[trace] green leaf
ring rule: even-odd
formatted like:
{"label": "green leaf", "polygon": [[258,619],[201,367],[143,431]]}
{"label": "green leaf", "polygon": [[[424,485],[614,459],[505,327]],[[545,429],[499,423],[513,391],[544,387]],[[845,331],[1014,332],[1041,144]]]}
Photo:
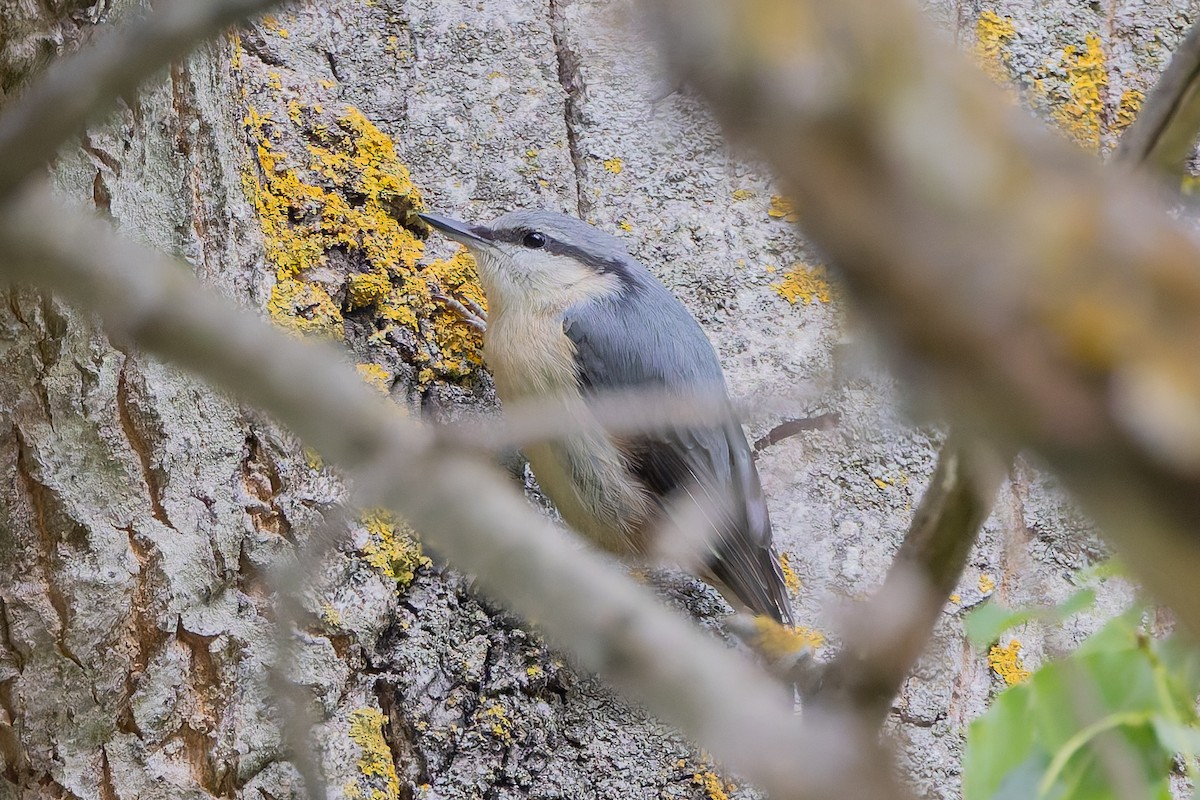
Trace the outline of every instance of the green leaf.
{"label": "green leaf", "polygon": [[1032,609],[1009,609],[989,600],[967,614],[964,620],[964,628],[971,645],[979,650],[984,649],[999,638],[1004,631],[1028,621],[1033,615]]}
{"label": "green leaf", "polygon": [[1154,731],[1158,739],[1165,749],[1173,754],[1194,755],[1200,752],[1200,729],[1190,725],[1186,725],[1160,715],[1155,715],[1152,721]]}
{"label": "green leaf", "polygon": [[1040,620],[1048,622],[1056,622],[1089,608],[1095,602],[1095,590],[1086,587],[1076,591],[1061,604],[1051,607],[1029,607],[1017,609],[1009,609],[990,601],[971,611],[964,620],[964,627],[969,640],[976,649],[982,649],[998,639],[1004,631],[1032,620]]}
{"label": "green leaf", "polygon": [[1197,719],[1192,707],[1200,687],[1200,649],[1173,639],[1154,641],[1140,631],[1141,610],[1134,609],[1110,621],[1069,657],[1043,666],[1026,682],[998,694],[989,710],[970,725],[964,762],[964,800],[1008,800],[1023,797],[1032,800],[1122,800],[1129,797],[1169,800],[1170,770],[1175,754],[1200,753],[1200,730],[1190,724]]}
{"label": "green leaf", "polygon": [[964,775],[964,800],[986,800],[995,797],[1014,772],[1013,780],[1024,786],[1027,782],[1021,777],[1036,769],[1031,776],[1034,787],[1051,757],[1044,749],[1034,749],[1033,727],[1028,724],[1032,694],[1028,685],[1017,685],[997,696],[988,711],[970,724],[963,765]]}

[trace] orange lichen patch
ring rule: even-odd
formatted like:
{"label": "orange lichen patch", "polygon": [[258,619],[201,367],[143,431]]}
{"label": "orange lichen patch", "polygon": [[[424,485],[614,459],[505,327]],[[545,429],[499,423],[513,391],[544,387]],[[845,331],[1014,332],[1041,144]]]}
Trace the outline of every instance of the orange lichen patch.
{"label": "orange lichen patch", "polygon": [[797,653],[805,649],[817,649],[825,644],[825,635],[820,631],[804,626],[791,627],[782,625],[767,617],[759,616],[754,618],[755,635],[754,644],[758,650],[769,658],[778,659]]}
{"label": "orange lichen patch", "polygon": [[344,621],[340,610],[329,604],[322,605],[320,617],[322,622],[331,627],[341,627]]}
{"label": "orange lichen patch", "polygon": [[828,279],[827,273],[824,266],[811,267],[799,262],[784,273],[782,280],[771,285],[775,292],[793,305],[800,301],[807,305],[815,301],[825,303],[831,302],[836,294]]}
{"label": "orange lichen patch", "polygon": [[261,20],[263,27],[281,37],[286,39],[290,37],[290,32],[280,24],[277,18],[272,15],[265,15]]}
{"label": "orange lichen patch", "polygon": [[1083,49],[1071,44],[1063,49],[1058,71],[1062,76],[1062,88],[1046,91],[1046,81],[1038,81],[1035,85],[1045,93],[1051,105],[1051,117],[1067,135],[1089,151],[1097,152],[1100,147],[1104,116],[1104,96],[1108,83],[1106,60],[1100,37],[1095,33],[1086,34]]}
{"label": "orange lichen patch", "polygon": [[380,711],[370,708],[354,710],[349,716],[349,737],[359,747],[360,755],[356,763],[358,775],[343,788],[346,798],[368,798],[372,800],[397,800],[400,796],[399,782],[390,749],[383,735],[384,716]]}
{"label": "orange lichen patch", "polygon": [[350,310],[366,307],[377,304],[390,293],[392,287],[388,274],[384,272],[372,272],[368,273],[354,273],[349,276],[347,282],[348,301]]}
{"label": "orange lichen patch", "polygon": [[[334,116],[325,114],[321,106],[278,100],[287,112],[281,122],[250,107],[244,120],[259,168],[244,175],[244,186],[262,225],[267,255],[276,272],[276,283],[268,308],[274,321],[298,332],[344,337],[343,314],[364,311],[376,316],[379,341],[384,342],[395,327],[405,328],[405,338],[416,342],[417,373],[423,381],[464,379],[480,365],[481,335],[434,298],[437,293],[483,301],[472,261],[465,254],[423,265],[424,244],[418,235],[424,227],[415,214],[424,205],[406,167],[399,161],[394,142],[352,106]],[[299,134],[285,139],[304,142],[303,151],[283,146],[285,125],[299,130]],[[268,76],[268,89],[278,83]]]}
{"label": "orange lichen patch", "polygon": [[790,594],[797,595],[802,587],[802,583],[798,575],[790,563],[790,557],[788,553],[784,552],[779,554],[778,559],[784,579],[785,586]]}
{"label": "orange lichen patch", "polygon": [[363,514],[361,521],[366,530],[368,538],[361,551],[366,561],[386,576],[395,580],[402,588],[411,583],[418,569],[432,566],[431,560],[422,553],[420,545],[411,529],[397,521],[391,513],[384,509],[374,509]]}
{"label": "orange lichen patch", "polygon": [[1007,646],[995,645],[989,650],[988,659],[989,667],[1010,686],[1028,680],[1031,674],[1029,670],[1025,668],[1020,657],[1021,643],[1014,638]]}
{"label": "orange lichen patch", "polygon": [[301,334],[322,336],[341,340],[344,336],[343,320],[337,306],[324,288],[318,284],[301,281],[291,277],[285,277],[277,280],[267,304],[268,311],[274,321],[281,326]]}
{"label": "orange lichen patch", "polygon": [[981,594],[987,595],[992,593],[996,586],[994,578],[986,573],[981,573],[978,580],[978,588]]}
{"label": "orange lichen patch", "polygon": [[478,714],[481,721],[489,726],[489,730],[493,736],[502,742],[509,744],[513,741],[513,732],[515,725],[514,721],[508,716],[504,708],[498,704],[493,704]]}
{"label": "orange lichen patch", "polygon": [[1112,127],[1115,132],[1119,132],[1130,125],[1136,118],[1145,99],[1145,95],[1142,91],[1134,89],[1126,89],[1122,93],[1118,106],[1116,119]]}
{"label": "orange lichen patch", "polygon": [[392,375],[381,366],[373,363],[359,363],[355,366],[362,379],[374,388],[385,394],[389,391]]}
{"label": "orange lichen patch", "polygon": [[243,66],[241,40],[240,36],[235,32],[231,31],[228,36],[232,51],[230,59],[230,69],[235,72],[240,72]]}
{"label": "orange lichen patch", "polygon": [[613,174],[620,174],[624,168],[623,160],[617,157],[613,157],[611,158],[605,159],[603,163],[605,170]]}
{"label": "orange lichen patch", "polygon": [[773,195],[770,201],[770,205],[768,209],[768,216],[774,219],[783,219],[788,222],[796,222],[799,218],[795,211],[793,203],[789,199],[779,195]]}
{"label": "orange lichen patch", "polygon": [[710,800],[728,800],[728,794],[726,793],[724,781],[714,772],[710,770],[694,773],[692,777],[693,784],[697,786],[702,787],[706,798]]}
{"label": "orange lichen patch", "polygon": [[975,56],[985,73],[997,83],[1007,84],[1011,75],[1007,45],[1017,36],[1011,17],[1002,17],[992,10],[984,10],[976,21],[975,30]]}

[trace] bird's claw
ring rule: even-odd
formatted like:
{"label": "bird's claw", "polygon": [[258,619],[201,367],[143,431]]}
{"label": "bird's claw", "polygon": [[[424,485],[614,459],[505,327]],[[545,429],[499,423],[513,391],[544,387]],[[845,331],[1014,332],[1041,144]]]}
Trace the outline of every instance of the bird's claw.
{"label": "bird's claw", "polygon": [[431,291],[431,298],[442,303],[461,318],[464,322],[482,332],[487,329],[487,313],[481,306],[469,297],[456,298],[438,290]]}

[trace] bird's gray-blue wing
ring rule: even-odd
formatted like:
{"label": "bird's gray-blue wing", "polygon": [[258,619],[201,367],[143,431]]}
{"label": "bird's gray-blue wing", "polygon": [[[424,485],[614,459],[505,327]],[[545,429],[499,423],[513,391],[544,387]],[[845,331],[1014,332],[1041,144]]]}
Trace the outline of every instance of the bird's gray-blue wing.
{"label": "bird's gray-blue wing", "polygon": [[[732,417],[724,424],[707,427],[681,427],[627,440],[623,445],[631,470],[662,506],[681,491],[713,492],[719,502],[706,505],[714,524],[707,569],[752,611],[791,625],[793,620],[782,572],[772,544],[772,532],[764,496],[749,445],[739,424]],[[564,319],[564,330],[575,346],[576,369],[585,393],[640,388],[698,393],[726,392],[719,361],[700,327],[674,296],[659,286],[633,291],[615,300],[593,301],[568,309]]]}

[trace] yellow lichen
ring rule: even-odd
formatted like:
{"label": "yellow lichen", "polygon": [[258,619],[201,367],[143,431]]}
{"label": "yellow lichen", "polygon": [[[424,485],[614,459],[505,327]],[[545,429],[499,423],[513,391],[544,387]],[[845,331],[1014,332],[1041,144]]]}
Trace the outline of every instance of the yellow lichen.
{"label": "yellow lichen", "polygon": [[987,595],[994,591],[996,584],[994,578],[990,575],[986,573],[981,573],[978,579],[978,588],[981,594]]}
{"label": "yellow lichen", "polygon": [[1007,645],[1003,646],[996,644],[989,650],[988,659],[989,667],[1010,686],[1027,680],[1030,676],[1030,671],[1025,668],[1020,657],[1021,643],[1014,639]]}
{"label": "yellow lichen", "polygon": [[790,557],[788,553],[784,552],[779,554],[778,558],[780,566],[784,579],[785,586],[790,594],[794,595],[798,594],[802,587],[802,583],[798,575],[790,563]]}
{"label": "yellow lichen", "polygon": [[340,611],[331,605],[325,604],[321,610],[321,618],[324,623],[332,627],[338,627],[342,625],[343,619]]}
{"label": "yellow lichen", "polygon": [[1001,17],[993,10],[984,10],[976,21],[975,30],[975,56],[985,73],[997,83],[1006,84],[1010,76],[1010,66],[1007,45],[1017,36],[1011,17]]}
{"label": "yellow lichen", "polygon": [[235,72],[240,72],[243,66],[241,40],[240,36],[235,32],[230,32],[229,36],[232,52],[230,59],[230,69]]}
{"label": "yellow lichen", "polygon": [[624,167],[622,159],[615,157],[604,159],[603,165],[605,170],[613,174],[619,174],[623,171]]}
{"label": "yellow lichen", "polygon": [[367,532],[367,542],[360,548],[365,560],[387,577],[393,578],[402,588],[412,582],[418,569],[431,566],[432,562],[422,552],[413,532],[397,521],[391,513],[384,509],[374,509],[364,513],[361,521]]}
{"label": "yellow lichen", "polygon": [[373,363],[360,363],[355,366],[359,374],[367,384],[385,394],[389,391],[392,378],[391,374],[380,365]]}
{"label": "yellow lichen", "polygon": [[1113,130],[1118,132],[1129,126],[1135,120],[1145,98],[1144,92],[1133,89],[1126,89],[1122,94],[1118,106],[1116,120],[1113,126]]}
{"label": "yellow lichen", "polygon": [[785,272],[781,281],[771,284],[777,294],[793,305],[800,301],[807,305],[815,301],[825,303],[831,302],[835,294],[830,283],[824,266],[811,267],[799,262]]}
{"label": "yellow lichen", "polygon": [[621,220],[617,225],[624,231],[629,232],[633,230],[632,224],[627,220]]}
{"label": "yellow lichen", "polygon": [[1083,50],[1072,44],[1062,51],[1061,69],[1064,74],[1066,97],[1051,97],[1053,118],[1067,135],[1089,151],[1096,152],[1100,148],[1104,109],[1103,96],[1107,86],[1106,57],[1098,34],[1086,34]]}
{"label": "yellow lichen", "polygon": [[949,596],[949,601],[954,604],[961,604],[961,596],[956,593]]}
{"label": "yellow lichen", "polygon": [[526,668],[526,676],[531,679],[538,679],[544,675],[544,669],[539,665],[534,664]]}
{"label": "yellow lichen", "polygon": [[779,195],[772,195],[768,212],[768,216],[775,219],[783,219],[789,222],[796,222],[799,218],[793,204],[789,199]]}
{"label": "yellow lichen", "polygon": [[758,650],[769,658],[777,659],[794,654],[803,650],[820,648],[826,642],[823,632],[804,626],[797,625],[793,627],[782,625],[765,616],[756,616],[754,620],[755,633],[754,643]]}
{"label": "yellow lichen", "polygon": [[353,798],[369,798],[373,800],[398,800],[400,793],[399,781],[390,749],[383,735],[384,716],[380,711],[370,708],[354,710],[349,716],[349,738],[359,747],[360,755],[356,763],[359,774],[344,787],[345,796]]}
{"label": "yellow lichen", "polygon": [[348,301],[351,310],[374,305],[390,293],[392,287],[387,271],[381,270],[376,272],[360,273],[355,273],[349,276],[347,283]]}
{"label": "yellow lichen", "polygon": [[[243,180],[263,231],[267,256],[277,275],[268,308],[274,322],[299,332],[344,338],[343,313],[360,312],[376,315],[380,340],[386,340],[395,326],[405,329],[404,339],[416,341],[420,375],[426,382],[438,379],[464,379],[480,365],[480,334],[434,298],[437,294],[468,297],[482,305],[482,293],[469,255],[422,265],[424,246],[418,234],[425,229],[414,213],[423,207],[420,195],[398,157],[394,143],[353,106],[333,118],[324,115],[320,107],[280,101],[287,112],[282,122],[249,107],[244,121],[258,165]],[[284,124],[299,128],[299,135],[286,138],[307,143],[303,151],[286,151],[281,144]],[[275,90],[277,73],[270,73],[266,87]],[[331,269],[330,255],[337,253],[336,270]],[[340,309],[331,296],[346,297]]]}
{"label": "yellow lichen", "polygon": [[502,706],[493,703],[479,714],[480,720],[489,725],[489,729],[493,736],[507,744],[513,741],[514,722],[507,714]]}
{"label": "yellow lichen", "polygon": [[744,201],[754,196],[754,192],[751,190],[742,188],[734,190],[731,194],[732,199],[736,201]]}
{"label": "yellow lichen", "polygon": [[[433,341],[440,356],[438,367],[443,374],[454,376],[466,375],[482,364],[481,335],[477,329],[466,324],[453,309],[439,303],[433,313],[434,324],[432,333]],[[462,301],[469,300],[486,312],[487,303],[479,283],[475,260],[464,247],[449,259],[438,259],[427,266],[426,271],[444,294]]]}
{"label": "yellow lichen", "polygon": [[702,787],[705,795],[709,800],[728,800],[728,795],[725,790],[724,783],[717,774],[709,770],[694,773],[692,779],[693,784]]}
{"label": "yellow lichen", "polygon": [[336,305],[325,289],[319,284],[306,282],[289,277],[278,279],[268,300],[267,309],[273,320],[281,326],[299,333],[341,339],[344,335],[343,319]]}

